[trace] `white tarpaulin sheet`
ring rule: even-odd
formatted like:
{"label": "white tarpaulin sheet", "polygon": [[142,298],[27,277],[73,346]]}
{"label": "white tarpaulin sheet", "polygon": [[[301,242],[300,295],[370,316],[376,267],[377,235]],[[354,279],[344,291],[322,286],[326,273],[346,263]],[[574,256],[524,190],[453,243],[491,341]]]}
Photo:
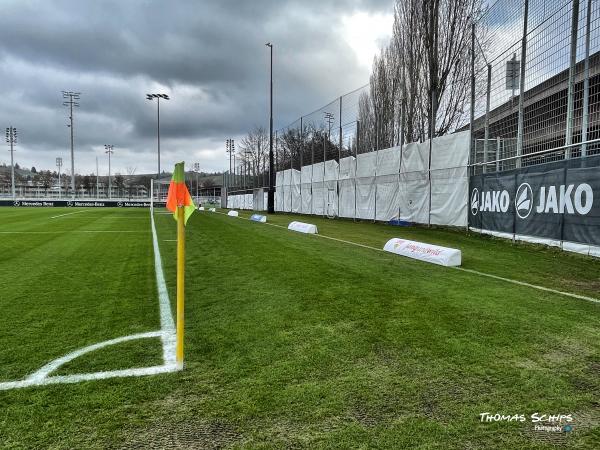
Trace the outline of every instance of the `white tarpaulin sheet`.
{"label": "white tarpaulin sheet", "polygon": [[276,173],[277,190],[275,196],[277,211],[290,211],[316,215],[335,214],[344,217],[386,221],[398,216],[403,220],[418,223],[428,223],[457,226],[465,226],[467,222],[468,181],[467,168],[469,149],[469,132],[463,132],[434,139],[431,143],[431,173],[429,167],[430,141],[406,144],[401,150],[397,147],[358,155],[356,159],[352,157],[342,158],[339,165],[334,161],[306,166],[299,172],[290,169]]}
{"label": "white tarpaulin sheet", "polygon": [[324,180],[324,167],[322,161],[321,163],[317,163],[312,166],[313,167],[312,172],[312,182],[320,182]]}
{"label": "white tarpaulin sheet", "polygon": [[255,189],[253,192],[253,205],[255,210],[260,211],[265,210],[266,208],[264,202],[263,204],[264,195],[264,191],[261,187],[260,189]]}
{"label": "white tarpaulin sheet", "polygon": [[302,203],[300,212],[303,214],[311,214],[312,199],[312,195],[311,184],[301,184],[301,199]]}
{"label": "white tarpaulin sheet", "polygon": [[339,216],[347,218],[355,218],[355,179],[343,179],[338,182],[339,186]]}
{"label": "white tarpaulin sheet", "polygon": [[340,217],[354,218],[355,214],[355,181],[354,181],[356,165],[356,160],[353,156],[340,159],[338,188],[339,190],[339,209],[338,213]]}
{"label": "white tarpaulin sheet", "polygon": [[339,180],[346,179],[350,179],[355,177],[356,169],[356,159],[351,156],[349,157],[343,158],[340,160],[339,171]]}
{"label": "white tarpaulin sheet", "polygon": [[325,167],[325,180],[326,210],[326,214],[330,216],[338,216],[338,199],[337,182],[339,171],[339,166],[336,160],[331,160],[326,162]]}
{"label": "white tarpaulin sheet", "polygon": [[377,158],[376,177],[376,213],[375,220],[388,221],[398,216],[400,198],[399,193],[399,181],[398,174],[400,167],[400,147],[394,147],[387,149],[376,151]]}
{"label": "white tarpaulin sheet", "polygon": [[402,157],[399,181],[399,215],[401,220],[417,223],[429,223],[429,180],[428,176],[429,154],[429,141],[422,143],[409,143],[404,146],[402,152]]}
{"label": "white tarpaulin sheet", "polygon": [[432,143],[431,180],[431,223],[440,225],[467,226],[468,216],[468,174],[467,167],[468,161],[469,135],[468,131],[435,138]]}
{"label": "white tarpaulin sheet", "polygon": [[325,215],[325,204],[326,198],[325,187],[323,182],[324,176],[324,165],[322,162],[313,165],[312,176],[312,214],[319,215]]}
{"label": "white tarpaulin sheet", "polygon": [[312,164],[307,166],[303,166],[301,169],[301,184],[310,184],[312,181],[312,172],[313,168]]}
{"label": "white tarpaulin sheet", "polygon": [[432,193],[431,210],[431,224],[458,226],[462,227],[467,226],[468,214],[468,182],[467,167],[460,167],[452,169],[442,169],[431,172],[431,189]]}
{"label": "white tarpaulin sheet", "polygon": [[402,151],[401,172],[405,173],[412,172],[427,171],[429,163],[429,142],[428,141],[421,143],[410,143],[404,145]]}
{"label": "white tarpaulin sheet", "polygon": [[276,187],[275,196],[274,195],[275,206],[275,210],[278,211],[283,211],[283,186],[278,186],[280,187]]}
{"label": "white tarpaulin sheet", "polygon": [[400,219],[405,221],[424,224],[428,223],[429,217],[429,183],[427,171],[417,171],[419,172],[400,173],[400,183],[399,200]]}
{"label": "white tarpaulin sheet", "polygon": [[254,206],[253,203],[253,194],[245,194],[244,197],[245,202],[244,203],[244,209],[252,210]]}
{"label": "white tarpaulin sheet", "polygon": [[357,155],[356,180],[355,186],[356,192],[356,218],[374,220],[375,216],[376,182],[375,182],[377,155],[376,151],[369,153],[365,153]]}
{"label": "white tarpaulin sheet", "polygon": [[291,183],[292,173],[291,169],[288,169],[283,172],[284,173],[283,178],[283,212],[291,212],[291,208],[292,192]]}
{"label": "white tarpaulin sheet", "polygon": [[283,211],[284,207],[284,191],[283,186],[284,174],[283,170],[276,173],[276,188],[274,198],[275,207],[275,211]]}
{"label": "white tarpaulin sheet", "polygon": [[296,213],[300,213],[301,209],[301,171],[293,169],[291,171],[291,212]]}
{"label": "white tarpaulin sheet", "polygon": [[400,201],[399,178],[398,174],[392,175],[384,175],[376,177],[376,215],[375,219],[381,221],[388,221],[398,216]]}
{"label": "white tarpaulin sheet", "polygon": [[357,178],[355,187],[356,191],[356,217],[360,219],[366,219],[373,220],[375,215],[375,200],[376,192],[375,177],[367,177],[365,178]]}
{"label": "white tarpaulin sheet", "polygon": [[324,182],[312,182],[312,197],[311,195],[312,202],[312,214],[317,215],[324,215],[325,211],[326,191],[325,192]]}
{"label": "white tarpaulin sheet", "polygon": [[301,208],[300,212],[304,214],[311,214],[312,198],[312,192],[311,187],[312,179],[312,175],[313,165],[302,167],[301,172]]}

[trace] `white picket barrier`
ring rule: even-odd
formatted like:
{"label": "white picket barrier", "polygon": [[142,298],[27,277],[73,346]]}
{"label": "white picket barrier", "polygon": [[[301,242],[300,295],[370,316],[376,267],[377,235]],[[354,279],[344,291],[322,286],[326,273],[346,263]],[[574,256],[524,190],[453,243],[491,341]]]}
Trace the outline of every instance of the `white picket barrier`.
{"label": "white picket barrier", "polygon": [[316,225],[296,221],[293,221],[288,225],[288,229],[294,231],[310,234],[317,234],[318,232]]}
{"label": "white picket barrier", "polygon": [[461,266],[461,251],[456,249],[438,246],[414,241],[396,238],[392,238],[385,244],[384,249],[386,251],[411,258],[444,266]]}
{"label": "white picket barrier", "polygon": [[231,210],[226,214],[229,216],[234,217],[238,217],[239,215],[238,211]]}

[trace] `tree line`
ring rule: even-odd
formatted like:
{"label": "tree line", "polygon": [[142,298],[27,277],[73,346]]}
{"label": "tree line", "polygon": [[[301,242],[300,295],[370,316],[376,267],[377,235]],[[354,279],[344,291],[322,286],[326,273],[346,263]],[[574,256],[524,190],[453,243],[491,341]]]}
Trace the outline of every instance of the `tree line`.
{"label": "tree line", "polygon": [[[374,58],[368,88],[359,98],[355,124],[351,126],[348,138],[340,142],[338,128],[331,128],[323,123],[308,123],[279,132],[274,142],[276,171],[300,166],[395,146],[410,142],[419,142],[452,132],[468,122],[471,90],[471,57],[475,57],[475,67],[480,67],[483,51],[471,53],[472,25],[483,12],[483,0],[397,0],[395,4],[392,36],[388,45]],[[258,175],[268,172],[269,134],[263,127],[256,126],[242,141],[239,149],[236,173]],[[489,45],[480,28],[475,28],[477,42],[484,48]],[[481,85],[475,85],[478,93]]]}

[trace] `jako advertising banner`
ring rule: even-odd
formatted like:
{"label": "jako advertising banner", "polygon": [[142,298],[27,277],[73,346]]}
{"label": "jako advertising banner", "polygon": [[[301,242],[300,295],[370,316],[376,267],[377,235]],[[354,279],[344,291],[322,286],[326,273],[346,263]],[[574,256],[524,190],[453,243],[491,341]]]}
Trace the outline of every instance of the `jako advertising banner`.
{"label": "jako advertising banner", "polygon": [[516,235],[537,237],[555,241],[564,241],[592,245],[600,245],[600,155],[583,158],[565,160],[522,168],[500,173],[478,175],[470,177],[469,224],[471,228]]}

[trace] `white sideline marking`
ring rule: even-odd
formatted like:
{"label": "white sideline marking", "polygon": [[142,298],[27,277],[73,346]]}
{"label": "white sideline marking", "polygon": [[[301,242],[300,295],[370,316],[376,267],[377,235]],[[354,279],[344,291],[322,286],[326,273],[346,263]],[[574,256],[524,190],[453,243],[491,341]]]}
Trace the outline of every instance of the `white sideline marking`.
{"label": "white sideline marking", "polygon": [[50,217],[50,219],[54,219],[57,218],[71,215],[76,214],[82,213],[84,212],[88,212],[88,210],[81,210],[79,211],[78,211],[62,214]]}
{"label": "white sideline marking", "polygon": [[158,242],[154,219],[151,213],[151,225],[153,240],[156,279],[159,298],[161,329],[163,332],[162,340],[163,344],[163,357],[165,364],[174,365],[176,362],[176,338],[175,327],[171,311],[170,302],[166,286]]}
{"label": "white sideline marking", "polygon": [[[600,299],[557,290],[517,280],[503,277],[474,270],[460,267],[449,267],[449,268],[466,272],[477,275],[495,279],[513,284],[561,295],[600,304]],[[332,237],[321,234],[314,234],[313,236],[328,239],[339,242],[352,245],[385,253],[383,249]],[[284,229],[288,229],[286,227],[268,222],[265,224],[268,225]],[[247,217],[241,217],[242,219],[249,220]]]}
{"label": "white sideline marking", "polygon": [[100,216],[100,215],[81,216],[79,217],[88,218],[94,218],[98,220],[103,219],[109,219],[116,218],[132,220],[133,219],[143,220],[147,220],[148,219],[144,216],[139,216],[131,214],[132,215],[125,215],[121,216],[115,215],[104,215]]}
{"label": "white sideline marking", "polygon": [[164,242],[177,242],[177,239],[163,239]]}
{"label": "white sideline marking", "polygon": [[[84,347],[69,353],[48,363],[22,380],[5,382],[0,382],[0,391],[35,386],[41,386],[50,384],[73,383],[119,377],[144,376],[177,371],[181,369],[176,363],[176,333],[164,276],[154,221],[151,214],[151,224],[155,264],[155,269],[159,299],[161,330],[119,337]],[[63,365],[83,355],[102,348],[120,343],[140,339],[155,338],[160,336],[162,343],[164,365],[156,366],[79,374],[56,376],[49,376]]]}
{"label": "white sideline marking", "polygon": [[121,337],[98,343],[81,348],[70,353],[60,358],[54,360],[42,367],[32,374],[27,377],[27,380],[34,382],[39,382],[46,378],[53,372],[63,365],[85,354],[104,347],[138,339],[161,337],[162,332],[157,331],[151,332],[143,333]]}
{"label": "white sideline marking", "polygon": [[453,269],[461,270],[462,271],[479,275],[523,286],[534,288],[540,290],[558,294],[592,302],[600,304],[600,300],[598,299],[577,294],[570,293],[553,289],[524,282],[495,275],[464,268],[460,267],[453,267]]}
{"label": "white sideline marking", "polygon": [[67,230],[63,231],[0,231],[0,234],[56,234],[79,233],[149,233],[148,231],[132,230]]}

